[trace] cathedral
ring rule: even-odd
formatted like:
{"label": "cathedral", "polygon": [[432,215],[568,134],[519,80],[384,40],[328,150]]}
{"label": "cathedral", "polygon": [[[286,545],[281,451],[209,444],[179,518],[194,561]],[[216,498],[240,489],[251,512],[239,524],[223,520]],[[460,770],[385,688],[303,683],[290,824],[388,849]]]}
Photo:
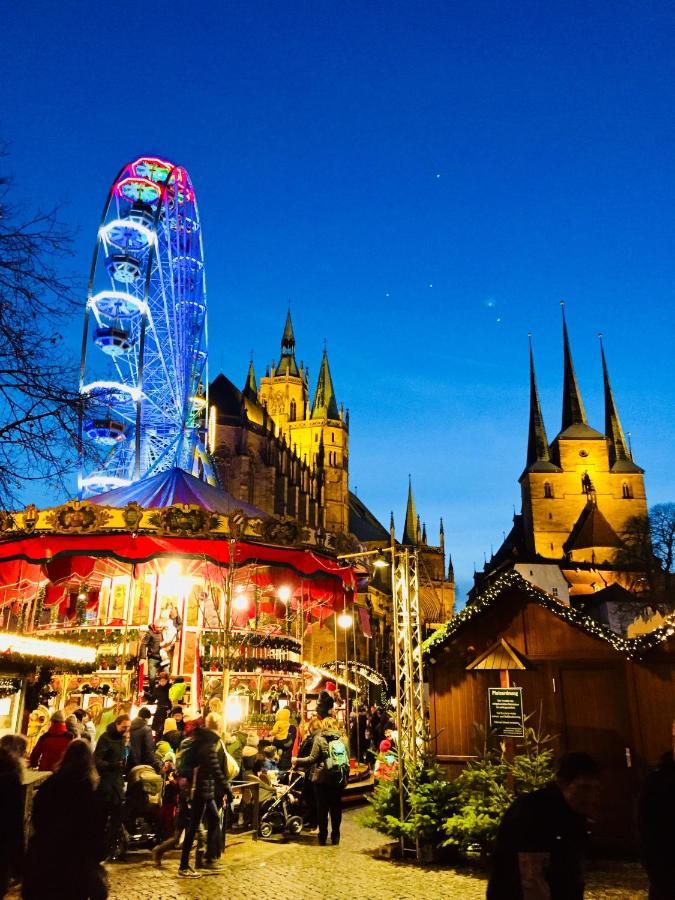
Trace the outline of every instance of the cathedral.
{"label": "cathedral", "polygon": [[[282,529],[298,543],[312,542],[338,553],[389,546],[393,543],[417,548],[420,564],[420,604],[425,626],[447,621],[454,609],[454,579],[451,561],[447,568],[443,523],[440,523],[438,544],[428,543],[427,529],[418,516],[410,483],[401,538],[396,538],[393,512],[387,529],[349,488],[349,411],[338,402],[326,348],[323,353],[313,394],[310,390],[310,369],[297,361],[295,333],[289,309],[282,335],[279,357],[258,381],[252,361],[242,390],[221,372],[209,387],[209,445],[223,489],[236,498],[273,515]],[[390,666],[391,628],[391,588],[388,571],[378,570],[358,595],[357,604],[363,611],[360,656],[386,674]],[[313,655],[317,661],[334,657],[335,625],[329,622]]]}
{"label": "cathedral", "polygon": [[573,363],[569,336],[563,306],[563,386],[561,426],[558,434],[549,442],[540,405],[532,348],[530,344],[530,394],[529,425],[525,466],[520,478],[522,507],[502,545],[476,576],[470,600],[504,571],[514,568],[526,579],[567,605],[592,607],[602,600],[633,597],[644,587],[644,573],[630,570],[616,562],[628,521],[634,516],[647,516],[647,506],[643,469],[634,461],[623,431],[610,381],[604,347],[600,344],[600,357],[604,389],[605,419],[603,432],[596,430],[588,422]]}

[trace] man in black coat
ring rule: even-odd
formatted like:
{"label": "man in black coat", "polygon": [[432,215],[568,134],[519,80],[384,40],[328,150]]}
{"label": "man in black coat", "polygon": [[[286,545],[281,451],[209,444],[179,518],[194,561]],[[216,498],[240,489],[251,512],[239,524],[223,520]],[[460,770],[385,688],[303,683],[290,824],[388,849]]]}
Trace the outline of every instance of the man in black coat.
{"label": "man in black coat", "polygon": [[109,857],[112,854],[119,839],[122,823],[122,807],[124,795],[124,778],[126,770],[126,736],[130,729],[131,723],[129,714],[120,714],[106,729],[101,735],[95,748],[94,761],[100,777],[98,792],[104,805],[107,819],[106,834],[106,845]]}
{"label": "man in black coat", "polygon": [[640,832],[643,864],[648,875],[650,888],[649,896],[650,900],[673,900],[675,894],[675,720],[672,725],[673,748],[663,754],[657,766],[647,777],[640,796],[639,811]]}
{"label": "man in black coat", "polygon": [[206,718],[204,727],[199,726],[192,732],[195,742],[193,751],[195,768],[193,797],[190,819],[185,835],[178,874],[183,877],[193,878],[199,876],[189,865],[190,854],[195,836],[203,820],[206,820],[207,832],[207,856],[204,863],[206,869],[218,870],[217,853],[222,840],[219,833],[220,819],[217,801],[222,805],[222,799],[231,794],[226,771],[219,734],[222,727],[222,717],[216,713],[210,713]]}
{"label": "man in black coat", "polygon": [[541,789],[518,797],[504,815],[498,831],[492,861],[492,871],[487,890],[487,900],[525,900],[531,898],[546,900],[584,900],[584,878],[583,865],[588,817],[594,814],[599,794],[598,766],[585,752],[568,753],[560,759],[555,781]]}
{"label": "man in black coat", "polygon": [[160,767],[155,752],[155,745],[152,730],[149,723],[152,714],[145,706],[139,710],[138,716],[131,722],[130,731],[130,740],[131,766],[150,765],[159,773]]}
{"label": "man in black coat", "polygon": [[150,695],[154,695],[155,684],[156,676],[160,666],[161,659],[162,632],[159,623],[154,623],[149,626],[149,630],[144,634],[139,647],[139,661],[147,657],[148,669],[148,678]]}

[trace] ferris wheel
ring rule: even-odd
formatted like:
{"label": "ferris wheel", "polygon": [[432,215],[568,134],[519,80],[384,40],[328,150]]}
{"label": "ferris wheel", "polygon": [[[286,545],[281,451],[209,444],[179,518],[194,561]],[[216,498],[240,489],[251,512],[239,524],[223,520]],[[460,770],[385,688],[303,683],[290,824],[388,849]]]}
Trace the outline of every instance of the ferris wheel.
{"label": "ferris wheel", "polygon": [[206,292],[201,228],[194,190],[186,169],[163,160],[143,157],[125,166],[114,182],[106,200],[93,257],[85,314],[79,389],[84,401],[80,425],[81,454],[79,493],[85,497],[121,486],[176,466],[215,484],[215,475],[204,448],[208,403]]}

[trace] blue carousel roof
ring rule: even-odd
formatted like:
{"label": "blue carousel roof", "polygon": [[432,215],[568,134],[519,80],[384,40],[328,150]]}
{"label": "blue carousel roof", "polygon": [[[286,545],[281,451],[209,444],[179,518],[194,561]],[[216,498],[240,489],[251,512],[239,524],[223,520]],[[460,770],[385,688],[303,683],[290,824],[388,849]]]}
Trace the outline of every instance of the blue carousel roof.
{"label": "blue carousel roof", "polygon": [[121,508],[134,501],[144,508],[163,508],[176,504],[185,504],[196,505],[207,510],[226,515],[236,510],[241,510],[246,515],[252,518],[267,518],[268,514],[256,507],[234,497],[229,493],[200,480],[180,468],[173,468],[139,481],[89,498],[89,502],[112,507]]}

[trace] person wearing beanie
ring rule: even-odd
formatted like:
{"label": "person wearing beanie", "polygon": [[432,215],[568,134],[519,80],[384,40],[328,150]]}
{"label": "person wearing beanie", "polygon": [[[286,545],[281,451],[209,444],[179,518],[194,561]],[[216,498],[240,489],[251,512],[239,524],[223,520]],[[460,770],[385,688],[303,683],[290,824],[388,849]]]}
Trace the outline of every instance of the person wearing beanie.
{"label": "person wearing beanie", "polygon": [[291,766],[291,762],[292,752],[295,741],[297,730],[295,725],[290,724],[290,710],[287,708],[280,708],[275,715],[275,721],[270,736],[275,747],[278,752],[278,768],[281,772],[290,770]]}
{"label": "person wearing beanie", "polygon": [[182,740],[182,735],[178,728],[178,725],[176,721],[173,717],[168,717],[164,723],[162,742],[167,742],[170,746],[176,752]]}
{"label": "person wearing beanie", "polygon": [[317,700],[316,711],[319,718],[323,719],[331,715],[335,702],[333,694],[336,692],[336,684],[332,682],[326,682],[325,689],[320,692]]}
{"label": "person wearing beanie", "polygon": [[389,781],[393,780],[397,773],[397,758],[395,753],[392,748],[392,741],[389,739],[382,739],[379,745],[379,754],[375,762],[374,771],[374,779],[376,784],[382,781]]}
{"label": "person wearing beanie", "polygon": [[66,728],[66,718],[63,710],[57,710],[52,714],[50,727],[38,740],[30,755],[29,766],[44,771],[55,772],[69,744],[73,739],[73,734]]}
{"label": "person wearing beanie", "polygon": [[153,736],[149,723],[152,714],[147,707],[142,707],[139,711],[137,717],[131,722],[130,739],[131,766],[149,765],[158,773],[160,768],[155,754],[155,748]]}

